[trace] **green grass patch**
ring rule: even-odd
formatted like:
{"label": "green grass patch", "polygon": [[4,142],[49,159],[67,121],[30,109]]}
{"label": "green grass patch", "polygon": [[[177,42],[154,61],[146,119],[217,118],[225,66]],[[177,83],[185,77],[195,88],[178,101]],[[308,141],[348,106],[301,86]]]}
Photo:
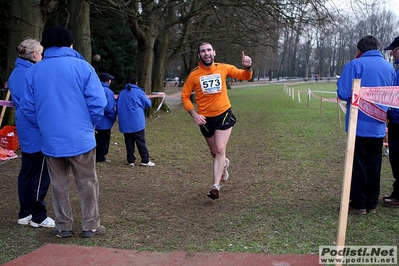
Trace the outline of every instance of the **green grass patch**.
{"label": "green grass patch", "polygon": [[[226,153],[231,161],[230,178],[222,188],[220,200],[212,201],[206,195],[212,183],[212,158],[200,131],[186,111],[181,107],[172,108],[171,113],[160,113],[158,117],[148,122],[146,133],[151,158],[157,165],[153,168],[126,166],[126,155],[123,136],[114,125],[109,156],[112,164],[100,164],[97,168],[100,180],[100,209],[102,220],[108,231],[104,236],[89,240],[79,237],[81,215],[77,196],[71,197],[75,220],[74,228],[75,236],[69,239],[57,239],[50,235],[47,229],[34,229],[17,225],[18,202],[16,186],[16,178],[20,165],[20,160],[13,160],[1,165],[3,182],[0,188],[1,195],[6,195],[1,202],[2,214],[0,218],[0,263],[4,263],[48,243],[57,243],[164,252],[172,251],[205,252],[249,252],[279,254],[317,254],[320,245],[333,245],[336,240],[346,145],[346,134],[344,130],[344,115],[341,110],[342,123],[338,122],[337,103],[323,102],[320,112],[321,100],[311,99],[308,106],[304,93],[299,103],[296,90],[329,91],[335,92],[336,88],[334,82],[295,84],[295,99],[284,90],[284,85],[280,84],[241,88],[233,88],[229,93],[237,123],[234,127]],[[375,215],[349,216],[346,240],[346,245],[398,245],[398,209],[386,208],[379,205]],[[393,179],[387,157],[383,157],[381,194],[389,193]],[[53,216],[51,206],[51,195],[47,199],[49,215]],[[334,98],[334,94],[327,94],[323,97]],[[72,186],[71,193],[76,193],[76,189]]]}

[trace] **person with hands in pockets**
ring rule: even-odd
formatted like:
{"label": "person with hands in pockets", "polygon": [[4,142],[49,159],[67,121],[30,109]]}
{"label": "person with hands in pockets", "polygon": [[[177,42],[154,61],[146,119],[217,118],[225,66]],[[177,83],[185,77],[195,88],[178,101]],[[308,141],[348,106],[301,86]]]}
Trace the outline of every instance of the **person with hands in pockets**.
{"label": "person with hands in pockets", "polygon": [[151,107],[151,102],[146,95],[143,89],[137,86],[137,76],[132,73],[127,77],[124,89],[119,93],[117,101],[117,111],[119,126],[119,131],[124,134],[124,137],[127,155],[127,164],[134,167],[136,158],[134,154],[134,149],[136,145],[141,158],[140,166],[147,166],[151,167],[155,166],[155,163],[151,162],[146,143],[145,134],[146,120],[144,110]]}
{"label": "person with hands in pockets", "polygon": [[[229,159],[226,156],[226,148],[236,119],[232,111],[230,101],[228,97],[226,81],[227,76],[241,80],[248,80],[252,78],[252,59],[242,51],[242,64],[246,69],[239,69],[233,65],[221,63],[215,63],[214,60],[216,53],[212,45],[208,42],[201,42],[198,48],[199,65],[191,71],[182,89],[181,99],[185,109],[192,117],[194,121],[199,127],[202,134],[204,136],[214,160],[213,169],[213,184],[210,191],[207,196],[212,199],[218,199],[220,192],[220,182],[225,182],[228,178],[228,173],[227,169],[230,163]],[[195,92],[196,110],[190,98],[193,91]]]}

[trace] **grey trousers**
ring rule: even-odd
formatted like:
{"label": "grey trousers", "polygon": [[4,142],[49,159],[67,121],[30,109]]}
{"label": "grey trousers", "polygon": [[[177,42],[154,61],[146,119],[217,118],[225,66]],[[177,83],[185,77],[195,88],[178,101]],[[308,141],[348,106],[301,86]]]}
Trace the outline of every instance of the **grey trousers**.
{"label": "grey trousers", "polygon": [[95,164],[95,148],[87,153],[75,157],[61,158],[47,157],[47,163],[51,181],[53,206],[55,214],[55,227],[59,230],[63,231],[72,230],[73,223],[72,210],[69,197],[70,188],[69,187],[69,174],[71,169],[74,177],[77,188],[82,215],[82,229],[84,231],[97,229],[100,225],[99,204],[99,184]]}

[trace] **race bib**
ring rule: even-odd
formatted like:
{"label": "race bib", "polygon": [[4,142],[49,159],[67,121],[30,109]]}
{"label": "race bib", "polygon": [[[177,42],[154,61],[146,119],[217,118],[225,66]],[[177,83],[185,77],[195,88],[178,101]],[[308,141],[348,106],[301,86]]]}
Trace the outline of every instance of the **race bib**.
{"label": "race bib", "polygon": [[211,75],[202,76],[200,77],[200,81],[201,87],[203,94],[211,94],[220,93],[222,90],[222,84],[221,75],[219,74],[209,74]]}

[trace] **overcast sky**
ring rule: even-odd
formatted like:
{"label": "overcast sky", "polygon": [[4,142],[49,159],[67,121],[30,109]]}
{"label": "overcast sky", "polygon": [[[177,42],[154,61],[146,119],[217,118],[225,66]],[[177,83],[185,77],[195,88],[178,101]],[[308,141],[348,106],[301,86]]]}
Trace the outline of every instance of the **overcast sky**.
{"label": "overcast sky", "polygon": [[[397,0],[362,0],[371,3],[375,1],[375,2],[383,4],[386,8],[386,9],[391,11],[399,17],[399,6],[398,8],[399,1]],[[331,0],[331,2],[333,2],[337,8],[346,10],[349,12],[353,11],[350,9],[351,3],[358,1],[356,0]]]}

